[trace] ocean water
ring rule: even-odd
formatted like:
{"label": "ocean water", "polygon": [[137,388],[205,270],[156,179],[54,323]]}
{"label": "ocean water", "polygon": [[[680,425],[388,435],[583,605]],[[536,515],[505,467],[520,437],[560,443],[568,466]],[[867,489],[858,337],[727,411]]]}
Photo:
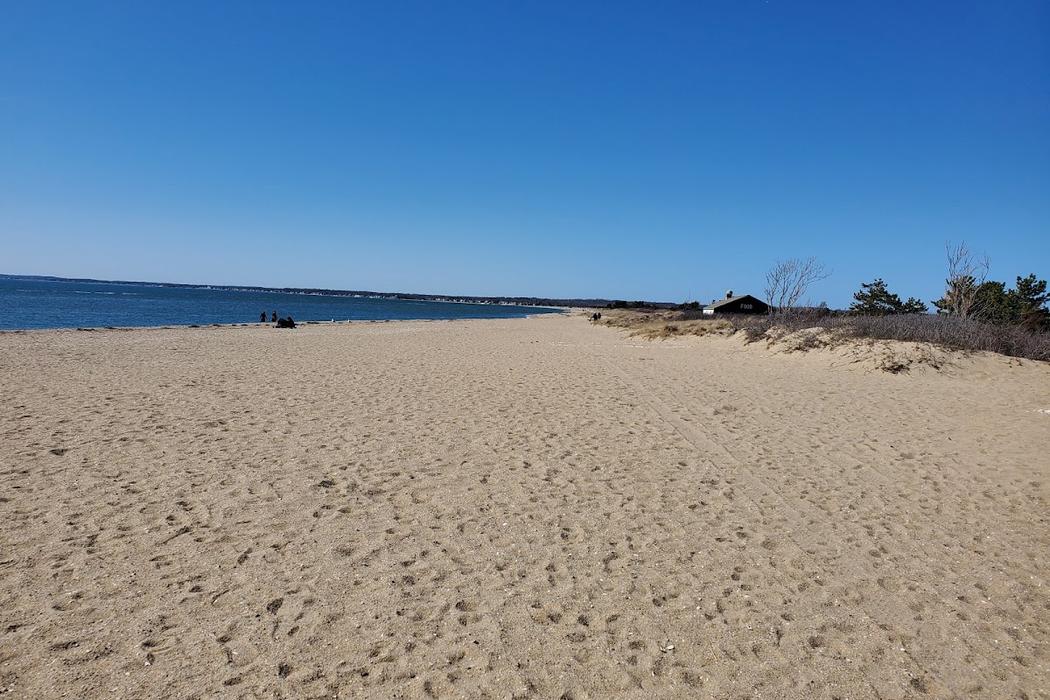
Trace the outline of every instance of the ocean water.
{"label": "ocean water", "polygon": [[0,277],[0,329],[154,326],[229,323],[258,323],[260,312],[276,312],[282,317],[290,315],[297,321],[395,320],[493,318],[512,318],[557,311],[540,307],[327,296],[276,292],[238,291],[204,288],[180,288],[140,284],[72,282]]}

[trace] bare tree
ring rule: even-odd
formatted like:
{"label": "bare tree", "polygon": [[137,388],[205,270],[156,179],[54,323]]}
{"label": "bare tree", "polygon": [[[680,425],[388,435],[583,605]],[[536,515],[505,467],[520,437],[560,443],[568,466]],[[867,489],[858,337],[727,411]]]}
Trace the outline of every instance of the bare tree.
{"label": "bare tree", "polygon": [[766,274],[765,295],[770,306],[780,312],[796,306],[813,284],[830,276],[830,271],[814,257],[804,259],[794,258],[777,262]]}
{"label": "bare tree", "polygon": [[963,241],[954,247],[950,242],[946,242],[947,268],[946,288],[943,298],[935,303],[940,312],[966,319],[974,313],[978,290],[987,278],[989,263],[987,256],[979,257],[973,254]]}

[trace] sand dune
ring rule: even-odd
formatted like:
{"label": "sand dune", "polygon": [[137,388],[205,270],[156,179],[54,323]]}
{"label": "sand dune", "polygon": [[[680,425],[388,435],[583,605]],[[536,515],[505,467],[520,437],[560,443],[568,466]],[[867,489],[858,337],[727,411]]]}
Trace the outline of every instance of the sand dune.
{"label": "sand dune", "polygon": [[286,333],[262,327],[0,334],[0,695],[23,698],[398,697],[763,697],[767,698],[1050,697],[1050,366],[990,356],[964,357],[894,375],[846,350],[787,353],[722,337],[644,341],[572,316],[515,320],[310,326]]}

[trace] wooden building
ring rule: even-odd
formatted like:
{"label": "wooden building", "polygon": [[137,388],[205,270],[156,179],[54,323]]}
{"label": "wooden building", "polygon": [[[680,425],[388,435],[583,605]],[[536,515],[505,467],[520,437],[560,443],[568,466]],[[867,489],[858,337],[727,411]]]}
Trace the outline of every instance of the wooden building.
{"label": "wooden building", "polygon": [[724,299],[714,301],[703,308],[703,314],[708,316],[719,314],[765,314],[769,312],[769,306],[761,300],[751,295],[734,296],[730,289]]}

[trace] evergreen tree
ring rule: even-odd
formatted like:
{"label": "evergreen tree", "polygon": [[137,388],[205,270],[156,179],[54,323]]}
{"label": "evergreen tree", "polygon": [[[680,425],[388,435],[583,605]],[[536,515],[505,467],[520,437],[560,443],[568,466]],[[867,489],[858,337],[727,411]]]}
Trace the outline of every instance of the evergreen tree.
{"label": "evergreen tree", "polygon": [[1007,290],[1004,282],[992,281],[986,281],[977,288],[971,313],[975,318],[1000,323],[1017,322],[1020,318],[1020,312],[1015,297],[1011,294],[1012,290]]}
{"label": "evergreen tree", "polygon": [[1047,292],[1047,280],[1037,280],[1035,273],[1023,278],[1018,276],[1016,280],[1016,288],[1010,292],[1015,299],[1022,314],[1038,310],[1044,309],[1050,296]]}
{"label": "evergreen tree", "polygon": [[1023,278],[1018,275],[1015,289],[1010,291],[1019,314],[1019,322],[1032,329],[1050,330],[1050,313],[1046,306],[1048,300],[1050,296],[1047,292],[1047,280],[1037,280],[1034,273]]}
{"label": "evergreen tree", "polygon": [[[1032,328],[1050,328],[1050,313],[1045,306],[1050,296],[1047,292],[1047,281],[1037,279],[1034,273],[1026,277],[1017,276],[1015,289],[1008,289],[1003,281],[985,281],[972,288],[972,304],[968,315],[983,320],[998,323],[1022,323]],[[945,298],[934,302],[941,313],[951,313],[955,310],[950,299]]]}
{"label": "evergreen tree", "polygon": [[921,300],[915,297],[909,297],[903,304],[899,313],[908,314],[925,314],[929,312],[927,305]]}
{"label": "evergreen tree", "polygon": [[879,315],[925,313],[929,310],[922,301],[910,296],[907,301],[902,302],[897,294],[891,293],[888,289],[884,280],[878,278],[870,283],[862,283],[860,290],[853,295],[855,300],[849,309],[850,313],[858,315]]}

